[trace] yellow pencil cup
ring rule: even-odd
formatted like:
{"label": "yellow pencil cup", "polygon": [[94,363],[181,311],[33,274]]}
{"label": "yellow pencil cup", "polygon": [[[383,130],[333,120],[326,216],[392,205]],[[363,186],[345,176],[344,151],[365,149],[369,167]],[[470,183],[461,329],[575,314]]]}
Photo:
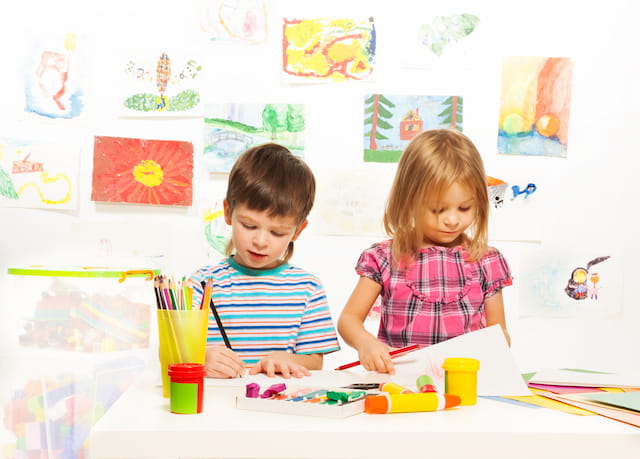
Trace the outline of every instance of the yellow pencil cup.
{"label": "yellow pencil cup", "polygon": [[478,360],[470,358],[446,358],[442,366],[445,371],[445,393],[448,394],[458,395],[461,399],[461,405],[474,405],[477,401],[477,374],[481,365]]}
{"label": "yellow pencil cup", "polygon": [[206,349],[206,343],[208,319],[208,309],[176,310],[158,309],[157,314],[159,345],[159,355],[161,370],[163,393],[164,397],[169,397],[170,389],[170,380],[168,374],[168,365],[178,363],[195,363],[204,364]]}

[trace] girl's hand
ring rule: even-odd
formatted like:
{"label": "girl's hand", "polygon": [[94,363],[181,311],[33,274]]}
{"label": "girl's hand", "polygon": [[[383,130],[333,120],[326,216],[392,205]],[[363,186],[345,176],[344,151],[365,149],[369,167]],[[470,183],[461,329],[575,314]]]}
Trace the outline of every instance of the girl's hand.
{"label": "girl's hand", "polygon": [[358,348],[359,360],[364,368],[369,371],[375,371],[382,373],[395,374],[394,366],[391,357],[389,353],[392,348],[373,337]]}
{"label": "girl's hand", "polygon": [[273,377],[278,374],[287,379],[292,377],[300,378],[311,374],[307,368],[301,364],[294,361],[293,354],[283,351],[276,351],[262,358],[255,366],[250,369],[249,374],[254,375],[260,373],[264,373],[269,377]]}
{"label": "girl's hand", "polygon": [[205,368],[207,377],[227,379],[237,377],[243,375],[245,371],[245,363],[240,359],[236,353],[229,349],[224,344],[220,344],[211,347],[207,347],[205,358]]}

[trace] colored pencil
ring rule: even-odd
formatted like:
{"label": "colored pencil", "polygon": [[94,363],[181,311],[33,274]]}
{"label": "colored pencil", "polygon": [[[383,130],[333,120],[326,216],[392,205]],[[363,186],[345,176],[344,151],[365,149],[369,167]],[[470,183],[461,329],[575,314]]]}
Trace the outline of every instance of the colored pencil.
{"label": "colored pencil", "polygon": [[[388,352],[392,359],[408,352],[418,349],[419,346],[415,344]],[[348,363],[337,367],[335,370],[343,370],[357,366],[362,363],[359,361],[353,361],[355,362]]]}
{"label": "colored pencil", "polygon": [[204,289],[203,295],[203,305],[206,304],[204,301],[208,299],[209,306],[213,314],[217,324],[218,328],[223,339],[226,347],[231,350],[233,350],[223,325],[213,301],[211,297],[211,280],[209,279],[205,284],[205,281],[200,282]]}

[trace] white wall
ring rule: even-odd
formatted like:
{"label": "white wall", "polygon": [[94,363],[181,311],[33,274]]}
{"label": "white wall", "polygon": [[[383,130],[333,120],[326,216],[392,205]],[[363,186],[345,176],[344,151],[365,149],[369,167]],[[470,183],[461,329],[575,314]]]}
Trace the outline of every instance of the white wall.
{"label": "white wall", "polygon": [[[640,315],[635,289],[639,247],[633,226],[638,220],[635,180],[639,169],[637,140],[639,54],[632,28],[640,9],[633,0],[589,1],[542,0],[537,2],[319,1],[270,1],[270,43],[256,48],[207,41],[198,29],[197,3],[166,0],[63,1],[27,0],[0,5],[3,25],[0,29],[0,81],[4,90],[0,110],[0,136],[29,135],[34,132],[76,144],[82,149],[79,209],[74,212],[0,208],[0,289],[5,297],[13,286],[5,271],[11,266],[48,263],[63,265],[92,263],[95,259],[93,224],[110,225],[144,248],[146,236],[153,234],[154,244],[164,247],[163,259],[152,259],[169,273],[186,274],[208,260],[201,243],[201,224],[196,209],[94,203],[90,200],[93,135],[183,139],[195,143],[195,193],[224,184],[224,176],[208,177],[200,165],[201,119],[147,120],[117,118],[116,80],[130,49],[153,50],[178,43],[200,56],[207,84],[202,93],[206,102],[283,101],[306,103],[306,159],[314,169],[337,166],[371,168],[395,166],[361,165],[362,94],[374,92],[406,94],[461,94],[465,97],[464,130],[477,144],[489,170],[537,171],[546,185],[540,248],[559,246],[577,250],[594,244],[622,254],[623,313],[611,319],[521,319],[518,314],[519,253],[531,244],[494,243],[509,255],[516,282],[504,292],[514,355],[523,370],[550,366],[618,369],[638,362],[635,353],[640,344],[636,329]],[[499,85],[502,57],[519,55],[573,57],[575,61],[568,159],[508,157],[496,155]],[[377,78],[370,82],[287,86],[280,81],[279,62],[279,18],[295,16],[374,16],[378,34]],[[86,41],[91,58],[86,123],[48,122],[32,118],[17,120],[23,104],[21,82],[24,51],[31,35],[40,30],[77,31]],[[399,46],[396,32],[407,15],[423,14],[426,22],[444,8],[446,2],[447,11],[472,12],[482,18],[478,36],[485,44],[475,66],[459,70],[433,68],[426,70],[400,68],[390,64]],[[336,319],[356,280],[353,268],[358,255],[374,238],[322,236],[313,232],[313,223],[298,242],[294,262],[317,274],[325,284]],[[101,262],[150,264],[150,259],[137,260],[115,248],[118,258]],[[328,356],[327,368],[353,357],[351,350]]]}

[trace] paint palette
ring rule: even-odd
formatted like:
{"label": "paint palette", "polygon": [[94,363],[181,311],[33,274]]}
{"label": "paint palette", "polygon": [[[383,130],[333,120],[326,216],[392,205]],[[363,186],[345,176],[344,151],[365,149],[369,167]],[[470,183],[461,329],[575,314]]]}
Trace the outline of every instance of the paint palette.
{"label": "paint palette", "polygon": [[317,389],[306,387],[293,387],[268,398],[253,398],[242,395],[236,396],[236,405],[237,409],[289,414],[335,418],[344,418],[364,412],[364,401],[367,391],[347,389],[343,388],[334,390],[325,388]]}

